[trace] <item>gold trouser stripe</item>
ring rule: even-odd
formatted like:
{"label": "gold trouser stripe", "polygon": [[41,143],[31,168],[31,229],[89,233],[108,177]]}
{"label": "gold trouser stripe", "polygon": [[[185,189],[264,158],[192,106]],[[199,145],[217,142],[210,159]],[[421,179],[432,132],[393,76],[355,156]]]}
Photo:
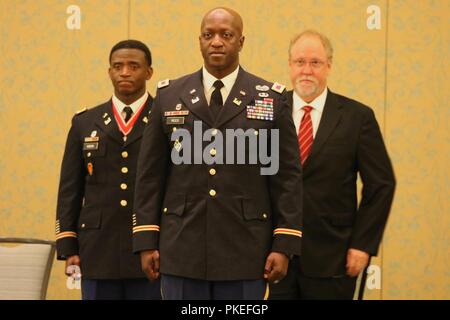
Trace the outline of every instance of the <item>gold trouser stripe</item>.
{"label": "gold trouser stripe", "polygon": [[268,300],[270,291],[269,283],[267,280],[266,285],[266,289],[265,294],[263,300]]}

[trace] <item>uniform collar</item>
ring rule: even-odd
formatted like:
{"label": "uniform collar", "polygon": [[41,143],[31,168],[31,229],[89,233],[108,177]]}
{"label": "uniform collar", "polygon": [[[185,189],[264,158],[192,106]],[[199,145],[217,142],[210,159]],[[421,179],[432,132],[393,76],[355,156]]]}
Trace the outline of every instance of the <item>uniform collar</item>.
{"label": "uniform collar", "polygon": [[205,67],[203,65],[202,71],[202,75],[204,90],[207,92],[212,88],[215,81],[217,80],[221,80],[227,92],[231,92],[231,90],[233,86],[236,81],[240,67],[239,66],[231,73],[225,77],[221,79],[218,79],[209,73]]}
{"label": "uniform collar", "polygon": [[112,98],[113,104],[116,108],[119,113],[120,114],[126,106],[130,106],[134,113],[142,106],[147,99],[149,95],[148,92],[145,92],[141,97],[132,103],[133,104],[128,105],[124,103],[115,96],[115,94],[113,94]]}

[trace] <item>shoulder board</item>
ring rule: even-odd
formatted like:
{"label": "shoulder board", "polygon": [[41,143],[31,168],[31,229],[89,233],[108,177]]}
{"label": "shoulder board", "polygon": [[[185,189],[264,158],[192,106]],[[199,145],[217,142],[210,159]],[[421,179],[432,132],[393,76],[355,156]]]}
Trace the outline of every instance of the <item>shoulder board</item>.
{"label": "shoulder board", "polygon": [[169,85],[170,80],[168,79],[164,79],[166,80],[159,81],[157,85],[157,87],[158,89],[163,88]]}
{"label": "shoulder board", "polygon": [[82,109],[77,111],[75,114],[75,115],[79,115],[87,111],[88,110],[86,107]]}
{"label": "shoulder board", "polygon": [[275,82],[271,88],[271,90],[276,92],[280,94],[284,91],[286,87],[283,85],[276,82]]}

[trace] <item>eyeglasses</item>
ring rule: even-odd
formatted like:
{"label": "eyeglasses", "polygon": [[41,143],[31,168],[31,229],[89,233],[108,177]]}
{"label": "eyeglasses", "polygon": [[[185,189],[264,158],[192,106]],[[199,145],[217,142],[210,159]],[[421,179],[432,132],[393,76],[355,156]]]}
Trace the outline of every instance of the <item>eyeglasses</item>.
{"label": "eyeglasses", "polygon": [[302,68],[309,64],[309,66],[313,69],[318,69],[322,68],[325,63],[325,62],[318,60],[312,60],[308,62],[308,61],[301,59],[297,59],[299,60],[294,60],[293,63],[298,67]]}

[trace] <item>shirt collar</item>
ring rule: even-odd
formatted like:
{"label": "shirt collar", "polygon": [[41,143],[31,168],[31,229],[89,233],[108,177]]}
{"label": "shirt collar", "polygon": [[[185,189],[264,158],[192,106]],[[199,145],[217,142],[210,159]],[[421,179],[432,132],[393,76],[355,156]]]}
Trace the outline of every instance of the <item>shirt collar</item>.
{"label": "shirt collar", "polygon": [[[133,113],[137,113],[136,112],[144,103],[147,99],[149,94],[147,93],[149,92],[145,92],[143,96],[142,96],[137,100],[133,102],[133,103],[129,105],[133,111]],[[124,103],[115,96],[115,94],[113,94],[112,99],[114,105],[119,113],[123,112],[123,109],[128,105]]]}
{"label": "shirt collar", "polygon": [[293,105],[295,110],[299,111],[305,106],[309,106],[313,107],[313,109],[321,113],[322,113],[324,108],[327,96],[328,91],[327,87],[322,93],[311,102],[309,103],[305,102],[294,90],[293,93]]}
{"label": "shirt collar", "polygon": [[231,73],[225,77],[221,79],[218,79],[209,73],[205,67],[203,66],[202,70],[203,80],[203,85],[206,92],[207,92],[212,88],[214,83],[217,79],[222,81],[227,92],[230,92],[237,78],[239,70],[239,64],[238,67]]}

